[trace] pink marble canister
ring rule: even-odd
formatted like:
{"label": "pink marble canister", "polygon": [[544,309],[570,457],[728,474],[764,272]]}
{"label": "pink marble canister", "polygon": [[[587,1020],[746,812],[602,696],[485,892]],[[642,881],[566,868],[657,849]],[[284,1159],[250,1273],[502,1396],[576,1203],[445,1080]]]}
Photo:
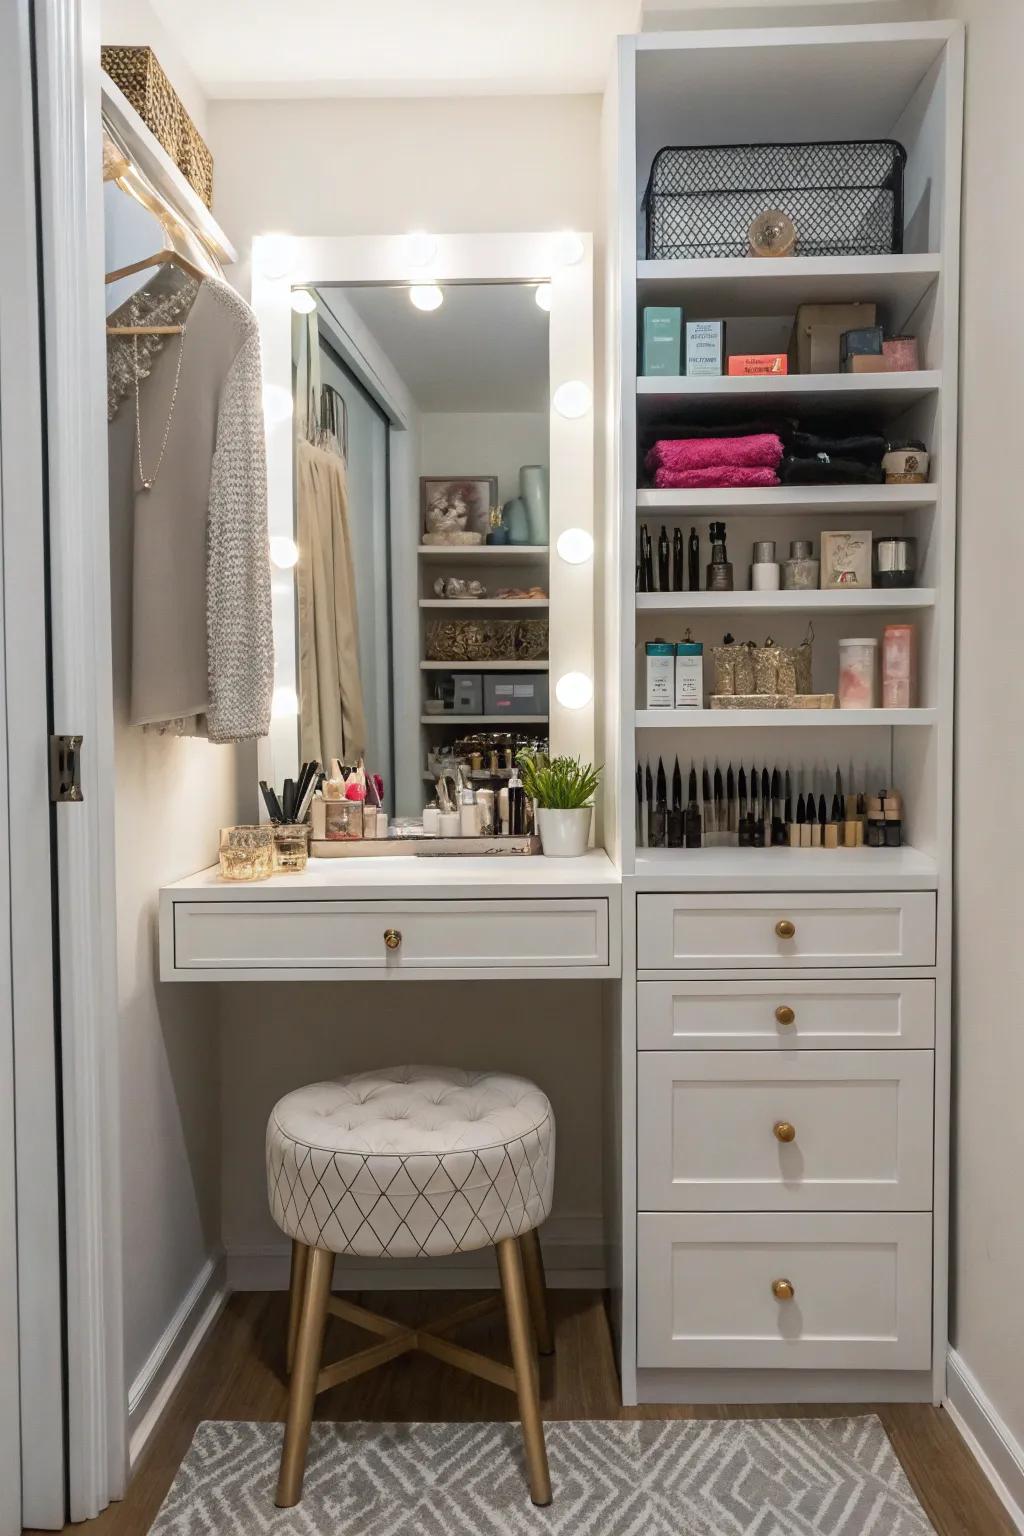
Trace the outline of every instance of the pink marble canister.
{"label": "pink marble canister", "polygon": [[902,335],[883,340],[883,356],[888,362],[889,371],[915,371],[920,367],[917,337]]}

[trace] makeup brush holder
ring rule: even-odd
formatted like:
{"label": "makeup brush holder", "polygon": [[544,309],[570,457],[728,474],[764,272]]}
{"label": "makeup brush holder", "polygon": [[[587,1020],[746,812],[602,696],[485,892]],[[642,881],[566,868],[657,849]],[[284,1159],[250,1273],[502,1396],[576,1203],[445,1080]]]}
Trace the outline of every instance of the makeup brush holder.
{"label": "makeup brush holder", "polygon": [[277,873],[300,873],[306,868],[308,860],[310,828],[306,823],[281,824],[274,828],[274,868]]}

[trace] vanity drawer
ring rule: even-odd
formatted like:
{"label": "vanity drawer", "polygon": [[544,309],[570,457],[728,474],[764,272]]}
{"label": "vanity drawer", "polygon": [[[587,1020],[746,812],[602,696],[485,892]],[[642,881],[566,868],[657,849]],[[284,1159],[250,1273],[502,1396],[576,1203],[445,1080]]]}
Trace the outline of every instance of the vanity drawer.
{"label": "vanity drawer", "polygon": [[[174,903],[174,970],[344,973],[353,970],[387,973],[445,971],[491,974],[496,970],[541,970],[607,966],[609,957],[608,900],[554,898],[539,900],[243,901],[218,900]],[[385,935],[399,936],[390,948]]]}
{"label": "vanity drawer", "polygon": [[[925,1213],[875,1214],[640,1215],[638,1223],[638,1364],[642,1367],[864,1369],[927,1369],[930,1364],[931,1318],[931,1217]],[[786,1280],[793,1291],[790,1299],[779,1299],[772,1287]]]}
{"label": "vanity drawer", "polygon": [[703,1049],[726,1050],[768,1050],[870,1048],[928,1048],[934,1045],[935,983],[930,980],[812,980],[788,978],[784,981],[650,981],[637,983],[637,1037],[639,1050]]}
{"label": "vanity drawer", "polygon": [[684,895],[646,893],[637,896],[637,957],[640,970],[754,967],[771,969],[931,965],[935,963],[935,896],[928,892],[855,893]]}
{"label": "vanity drawer", "polygon": [[933,1058],[928,1051],[751,1053],[707,1052],[645,1052],[638,1057],[638,1203],[641,1209],[667,1211],[928,1210],[932,1201]]}

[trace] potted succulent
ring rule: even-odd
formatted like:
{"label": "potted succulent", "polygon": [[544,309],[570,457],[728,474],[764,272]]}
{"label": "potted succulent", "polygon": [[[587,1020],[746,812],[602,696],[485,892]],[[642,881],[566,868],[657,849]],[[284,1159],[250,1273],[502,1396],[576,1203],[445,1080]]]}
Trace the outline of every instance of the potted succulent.
{"label": "potted succulent", "polygon": [[593,798],[599,782],[601,770],[579,760],[563,756],[550,759],[544,754],[523,751],[517,757],[525,792],[535,805],[543,853],[548,856],[571,857],[584,855],[588,846],[593,810]]}

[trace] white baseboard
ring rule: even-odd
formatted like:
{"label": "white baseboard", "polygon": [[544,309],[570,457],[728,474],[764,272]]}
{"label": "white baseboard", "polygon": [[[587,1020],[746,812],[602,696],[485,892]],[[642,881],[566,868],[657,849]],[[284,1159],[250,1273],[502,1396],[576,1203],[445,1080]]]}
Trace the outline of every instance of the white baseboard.
{"label": "white baseboard", "polygon": [[987,1397],[976,1378],[956,1351],[950,1348],[947,1355],[947,1394],[943,1404],[1018,1530],[1024,1533],[1024,1451]]}
{"label": "white baseboard", "polygon": [[[417,1289],[485,1289],[498,1284],[494,1249],[485,1249],[435,1260],[382,1260],[340,1256],[336,1263],[333,1283],[336,1289],[394,1290]],[[604,1289],[607,1283],[607,1259],[602,1218],[586,1216],[558,1216],[543,1224],[542,1245],[548,1284],[554,1288]],[[287,1290],[290,1271],[290,1245],[283,1241],[265,1245],[228,1244],[226,1251],[226,1280],[229,1291]]]}
{"label": "white baseboard", "polygon": [[222,1254],[208,1257],[128,1390],[129,1471],[133,1470],[188,1365],[225,1304],[229,1293],[226,1281],[226,1267]]}

